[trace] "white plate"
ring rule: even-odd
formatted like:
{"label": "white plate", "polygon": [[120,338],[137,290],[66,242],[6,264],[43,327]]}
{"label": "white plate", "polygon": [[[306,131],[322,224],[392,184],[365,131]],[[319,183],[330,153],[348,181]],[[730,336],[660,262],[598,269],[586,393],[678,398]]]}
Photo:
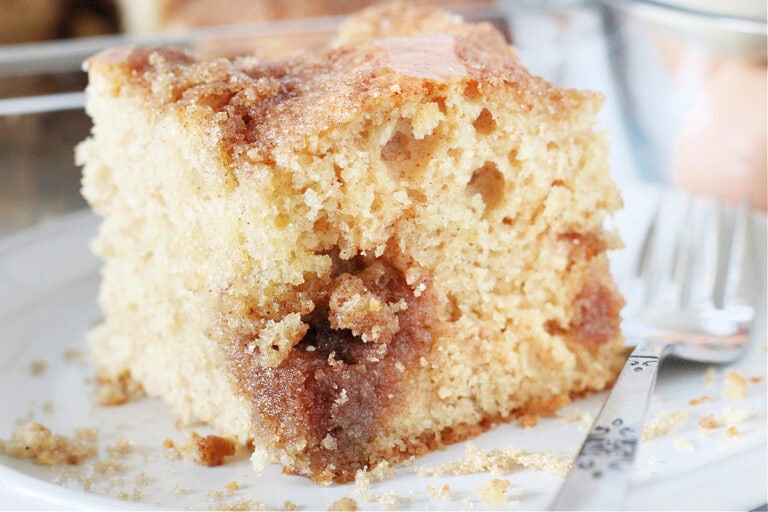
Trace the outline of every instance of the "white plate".
{"label": "white plate", "polygon": [[[79,213],[0,241],[0,438],[8,438],[18,421],[31,418],[50,427],[54,432],[69,435],[78,427],[98,427],[101,457],[105,457],[105,446],[119,437],[128,438],[135,448],[125,458],[126,470],[96,478],[88,493],[76,479],[57,484],[66,468],[50,468],[0,454],[0,508],[141,508],[204,509],[221,507],[240,499],[256,499],[271,509],[282,509],[287,499],[304,509],[323,509],[341,497],[355,498],[361,508],[381,508],[381,503],[367,502],[356,494],[354,485],[315,487],[305,478],[283,475],[276,465],[257,478],[246,459],[215,468],[204,468],[182,460],[166,460],[161,447],[164,438],[183,439],[168,409],[158,400],[148,399],[118,407],[103,407],[95,404],[92,368],[64,357],[68,349],[86,350],[84,335],[99,316],[96,300],[99,264],[86,247],[98,224],[90,213]],[[715,384],[705,385],[704,367],[669,361],[663,366],[648,419],[673,410],[687,411],[688,417],[667,435],[650,439],[640,447],[636,474],[625,504],[631,509],[717,509],[748,510],[766,503],[766,380],[749,384],[746,398],[727,401],[720,396],[725,370],[734,369],[745,375],[766,377],[766,339],[764,331],[752,345],[750,354],[727,368],[718,368]],[[520,469],[504,475],[482,474],[459,476],[419,477],[413,468],[458,460],[463,454],[466,443],[418,459],[412,467],[399,467],[396,478],[371,485],[370,494],[390,492],[413,500],[397,507],[415,509],[488,509],[478,495],[478,485],[495,478],[508,479],[517,491],[517,503],[511,502],[507,508],[545,509],[562,479],[545,471]],[[603,393],[564,407],[560,418],[542,419],[537,427],[525,430],[515,424],[505,425],[471,441],[484,450],[512,445],[527,451],[548,450],[563,458],[575,454],[588,426],[563,420],[574,409],[595,415],[604,397]],[[626,195],[626,209],[616,219],[629,248],[614,257],[614,267],[619,274],[629,269],[653,201],[653,190],[634,187]],[[704,434],[697,422],[700,416],[720,413],[727,408],[751,415],[738,425],[739,439],[727,438],[723,427]],[[451,502],[431,500],[426,487],[449,485]],[[224,488],[230,481],[237,481],[241,489],[219,499],[209,497],[209,492]],[[46,371],[34,376],[30,368],[34,361],[46,362]],[[119,495],[132,495],[135,489],[142,493],[139,502],[120,500]],[[712,399],[694,407],[687,402],[706,394]],[[92,461],[77,468],[85,474],[93,473]],[[139,483],[136,478],[142,473],[150,481]],[[205,426],[195,430],[208,434]]]}

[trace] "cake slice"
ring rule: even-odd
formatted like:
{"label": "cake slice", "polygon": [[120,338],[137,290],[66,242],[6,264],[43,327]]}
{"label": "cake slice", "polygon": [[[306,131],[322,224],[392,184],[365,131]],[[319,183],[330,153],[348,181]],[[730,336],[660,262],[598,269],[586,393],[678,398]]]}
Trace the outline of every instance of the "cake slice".
{"label": "cake slice", "polygon": [[78,148],[85,197],[103,219],[95,246],[104,261],[100,301],[105,320],[91,335],[93,358],[102,380],[136,379],[149,395],[163,398],[182,422],[203,420],[225,435],[254,445],[254,464],[273,462],[320,483],[352,480],[357,470],[428,451],[473,436],[502,421],[552,412],[570,398],[611,385],[621,363],[623,342],[619,329],[620,298],[610,276],[606,251],[618,242],[603,230],[604,219],[622,204],[606,163],[607,143],[593,128],[601,95],[557,87],[529,74],[500,34],[489,24],[467,24],[448,14],[396,4],[364,12],[345,23],[335,47],[282,62],[259,62],[252,59],[199,61],[183,51],[170,49],[117,49],[89,59],[88,111],[94,122],[91,137]]}

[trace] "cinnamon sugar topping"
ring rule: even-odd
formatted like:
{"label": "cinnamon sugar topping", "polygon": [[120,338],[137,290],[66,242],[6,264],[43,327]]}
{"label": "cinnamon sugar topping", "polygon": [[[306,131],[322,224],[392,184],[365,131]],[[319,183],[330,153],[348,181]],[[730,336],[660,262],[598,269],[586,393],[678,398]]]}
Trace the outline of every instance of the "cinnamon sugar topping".
{"label": "cinnamon sugar topping", "polygon": [[467,68],[457,59],[455,51],[455,41],[452,36],[445,34],[424,34],[405,37],[393,37],[377,40],[373,43],[387,51],[389,67],[401,74],[417,78],[444,81],[454,78],[468,76]]}

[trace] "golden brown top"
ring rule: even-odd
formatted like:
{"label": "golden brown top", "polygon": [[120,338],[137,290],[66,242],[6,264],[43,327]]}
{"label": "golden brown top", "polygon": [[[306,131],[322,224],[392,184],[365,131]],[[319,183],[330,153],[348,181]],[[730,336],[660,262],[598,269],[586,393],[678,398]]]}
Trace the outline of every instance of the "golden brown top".
{"label": "golden brown top", "polygon": [[[397,104],[412,95],[456,82],[476,83],[479,93],[510,85],[521,104],[536,105],[541,96],[550,96],[550,103],[567,108],[569,103],[582,101],[584,95],[557,88],[529,74],[519,62],[514,50],[494,27],[487,23],[463,23],[455,16],[436,10],[415,8],[401,2],[370,9],[350,18],[342,27],[335,48],[299,56],[286,61],[264,62],[252,58],[222,59],[201,62],[183,51],[174,49],[118,49],[100,53],[87,62],[90,73],[107,77],[115,95],[138,94],[158,108],[170,107],[182,109],[192,122],[202,114],[209,124],[213,113],[226,142],[231,144],[233,158],[254,148],[267,150],[280,146],[287,148],[305,144],[308,136],[351,120],[361,108],[386,100]],[[249,158],[260,158],[250,151]]]}

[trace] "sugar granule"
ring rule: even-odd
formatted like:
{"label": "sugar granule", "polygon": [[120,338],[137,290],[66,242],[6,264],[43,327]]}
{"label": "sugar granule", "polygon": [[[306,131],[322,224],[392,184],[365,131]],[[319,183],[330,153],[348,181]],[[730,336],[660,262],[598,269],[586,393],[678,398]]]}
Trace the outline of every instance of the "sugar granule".
{"label": "sugar granule", "polygon": [[427,486],[427,492],[431,498],[440,501],[444,501],[446,502],[451,501],[450,490],[450,486],[445,483],[442,487],[438,486]]}
{"label": "sugar granule", "polygon": [[479,449],[472,443],[467,443],[465,447],[465,455],[463,459],[430,468],[421,466],[416,471],[420,476],[461,475],[485,472],[490,472],[498,474],[505,474],[522,467],[546,471],[563,477],[571,467],[571,460],[560,458],[548,451],[528,452],[518,449],[511,445],[506,447],[485,452]]}
{"label": "sugar granule", "polygon": [[659,414],[659,415],[645,424],[642,435],[642,440],[646,440],[668,434],[676,427],[686,421],[688,417],[688,413],[683,410],[674,410],[669,412]]}

